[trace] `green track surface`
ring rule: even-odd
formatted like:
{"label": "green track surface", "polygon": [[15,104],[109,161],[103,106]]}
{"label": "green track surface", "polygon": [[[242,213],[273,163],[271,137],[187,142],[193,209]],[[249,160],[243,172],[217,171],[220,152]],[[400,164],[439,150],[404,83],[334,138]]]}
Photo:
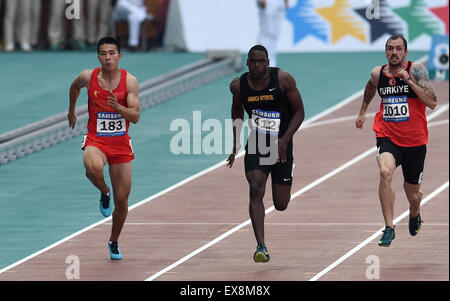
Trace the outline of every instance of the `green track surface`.
{"label": "green track surface", "polygon": [[[26,125],[68,110],[69,88],[72,82],[81,71],[87,69],[92,69],[100,65],[99,64],[96,52],[78,52],[60,51],[62,52],[4,53],[0,52],[0,80],[2,84],[2,92],[0,98],[0,134]],[[132,53],[124,52],[120,65],[138,78],[140,82],[150,78],[204,58],[205,54],[165,53]],[[80,96],[77,104],[87,104],[87,92],[85,88]]]}
{"label": "green track surface", "polygon": [[[0,167],[0,269],[9,265],[102,219],[98,207],[99,193],[85,177],[80,147],[82,136],[78,137]],[[225,120],[230,118],[231,95],[229,91],[229,82],[244,71],[231,75],[181,95],[142,112],[140,123],[130,126],[130,134],[136,158],[133,162],[133,186],[129,201],[130,206],[186,178],[227,158],[226,154],[174,155],[170,149],[170,141],[177,132],[170,132],[171,122],[178,118],[187,120],[191,126],[191,142],[193,141],[192,128],[193,111],[201,111],[203,121],[209,118],[215,118],[221,122],[223,135],[230,137],[231,133],[225,133]],[[96,55],[83,53],[38,53],[34,59],[26,54],[0,55],[2,80],[6,87],[7,95],[0,103],[1,130],[12,129],[66,110],[68,101],[67,96],[70,82],[80,70],[96,65]],[[307,119],[317,114],[365,87],[372,67],[385,63],[384,53],[322,53],[318,54],[279,54],[280,67],[294,75],[303,98]],[[122,60],[122,66],[138,77],[141,82],[180,66],[204,58],[204,54],[135,54],[136,61],[127,53]],[[424,56],[424,52],[409,53],[409,59],[413,60]],[[35,78],[44,78],[46,83],[37,84]],[[105,242],[109,236],[108,231],[104,233]],[[108,168],[105,168],[105,175],[108,180]],[[202,132],[202,137],[207,136],[208,132]],[[53,77],[53,82],[46,79]],[[48,65],[53,65],[50,71]]]}

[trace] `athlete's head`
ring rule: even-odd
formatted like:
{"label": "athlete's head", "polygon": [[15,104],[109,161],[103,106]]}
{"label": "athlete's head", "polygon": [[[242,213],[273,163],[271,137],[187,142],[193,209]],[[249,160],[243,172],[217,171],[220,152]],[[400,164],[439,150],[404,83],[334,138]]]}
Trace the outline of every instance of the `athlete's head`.
{"label": "athlete's head", "polygon": [[263,76],[267,74],[267,69],[269,66],[269,62],[267,49],[264,46],[260,45],[255,45],[248,51],[247,65],[251,74],[257,76]]}
{"label": "athlete's head", "polygon": [[97,48],[98,57],[103,69],[107,71],[111,71],[117,68],[119,62],[122,56],[120,42],[116,39],[112,37],[104,37],[99,40]]}
{"label": "athlete's head", "polygon": [[394,35],[389,38],[386,43],[385,48],[386,57],[388,60],[390,66],[395,67],[401,66],[405,60],[408,53],[407,46],[407,42],[405,38],[401,35]]}

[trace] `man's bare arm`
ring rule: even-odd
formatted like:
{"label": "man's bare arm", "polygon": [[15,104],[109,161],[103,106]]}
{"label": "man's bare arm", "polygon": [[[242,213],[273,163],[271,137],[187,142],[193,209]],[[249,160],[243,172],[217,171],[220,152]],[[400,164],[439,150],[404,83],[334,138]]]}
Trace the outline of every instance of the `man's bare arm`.
{"label": "man's bare arm", "polygon": [[69,104],[68,117],[69,127],[74,128],[76,124],[77,117],[76,116],[75,109],[77,100],[79,96],[81,89],[89,86],[90,79],[92,74],[92,70],[84,70],[75,78],[70,87],[69,96],[70,101]]}
{"label": "man's bare arm", "polygon": [[232,101],[231,114],[233,125],[233,148],[232,153],[227,160],[228,162],[227,166],[232,167],[236,153],[240,150],[240,133],[242,128],[244,116],[244,110],[240,98],[240,82],[239,78],[235,78],[230,84],[230,90],[232,94]]}
{"label": "man's bare arm", "polygon": [[117,101],[116,97],[110,91],[110,96],[108,96],[108,100],[107,104],[117,111],[119,113],[127,120],[133,123],[137,123],[140,118],[140,105],[138,95],[139,90],[138,83],[137,79],[132,75],[128,73],[126,81],[128,94],[127,97],[127,107],[120,105]]}
{"label": "man's bare arm", "polygon": [[412,78],[407,78],[406,81],[408,84],[414,91],[422,102],[427,106],[432,109],[434,109],[437,103],[437,98],[433,88],[429,79],[427,69],[422,64],[418,63],[414,63],[411,68],[411,72]]}
{"label": "man's bare arm", "polygon": [[360,110],[359,114],[355,122],[357,128],[362,128],[365,121],[365,115],[367,111],[369,105],[371,101],[374,97],[377,91],[378,80],[380,68],[374,68],[371,73],[371,77],[370,78],[366,84],[364,91],[363,99]]}

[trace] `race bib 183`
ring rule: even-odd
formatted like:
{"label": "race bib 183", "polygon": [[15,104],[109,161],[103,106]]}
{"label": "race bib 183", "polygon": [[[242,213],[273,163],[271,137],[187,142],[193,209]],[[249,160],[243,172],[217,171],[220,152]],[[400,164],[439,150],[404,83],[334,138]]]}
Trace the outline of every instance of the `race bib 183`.
{"label": "race bib 183", "polygon": [[280,116],[281,116],[280,112],[272,111],[267,111],[256,109],[252,110],[252,127],[258,131],[267,134],[274,135],[278,135],[280,126]]}
{"label": "race bib 183", "polygon": [[97,136],[122,136],[126,134],[126,120],[119,113],[97,112]]}
{"label": "race bib 183", "polygon": [[386,122],[400,122],[409,120],[409,113],[408,96],[391,96],[389,97],[383,97],[382,102],[383,100],[383,117]]}

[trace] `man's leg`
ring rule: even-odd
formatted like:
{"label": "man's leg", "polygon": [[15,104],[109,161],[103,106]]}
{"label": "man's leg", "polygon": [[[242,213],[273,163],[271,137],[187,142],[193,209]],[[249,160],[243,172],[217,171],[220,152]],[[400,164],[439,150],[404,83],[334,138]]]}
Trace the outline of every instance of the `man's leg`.
{"label": "man's leg", "polygon": [[272,193],[273,201],[275,209],[279,211],[283,211],[287,208],[291,198],[291,191],[293,176],[293,169],[295,165],[292,158],[286,162],[282,163],[278,162],[272,170],[271,174],[272,178]]}
{"label": "man's leg", "polygon": [[264,244],[264,226],[265,210],[263,202],[263,198],[265,193],[265,189],[268,175],[263,171],[259,169],[254,169],[246,172],[246,177],[249,184],[249,193],[250,199],[249,208],[249,212],[256,240],[258,244]]}
{"label": "man's leg", "polygon": [[377,159],[380,171],[379,196],[382,208],[382,210],[385,222],[385,225],[394,228],[393,221],[394,209],[395,193],[392,188],[391,184],[392,182],[394,172],[396,168],[396,164],[393,154],[386,152],[384,152],[378,156]]}
{"label": "man's leg", "polygon": [[110,239],[111,242],[118,241],[118,239],[126,219],[128,211],[128,198],[131,190],[132,176],[132,166],[131,161],[127,163],[123,163],[110,165],[109,168],[110,175],[113,191],[115,208],[113,213],[112,224],[112,229]]}
{"label": "man's leg", "polygon": [[273,201],[275,209],[279,211],[283,211],[287,208],[291,198],[291,185],[285,185],[274,183],[272,183],[272,191]]}
{"label": "man's leg", "polygon": [[420,205],[422,198],[422,194],[420,191],[421,184],[412,184],[405,182],[403,184],[405,193],[410,204],[410,216],[413,218],[417,217],[420,211]]}
{"label": "man's leg", "polygon": [[83,159],[86,171],[87,178],[91,181],[93,185],[99,189],[103,194],[108,194],[109,189],[105,182],[104,178],[103,169],[107,161],[106,155],[99,149],[95,147],[91,146],[86,146],[84,153],[84,157]]}

